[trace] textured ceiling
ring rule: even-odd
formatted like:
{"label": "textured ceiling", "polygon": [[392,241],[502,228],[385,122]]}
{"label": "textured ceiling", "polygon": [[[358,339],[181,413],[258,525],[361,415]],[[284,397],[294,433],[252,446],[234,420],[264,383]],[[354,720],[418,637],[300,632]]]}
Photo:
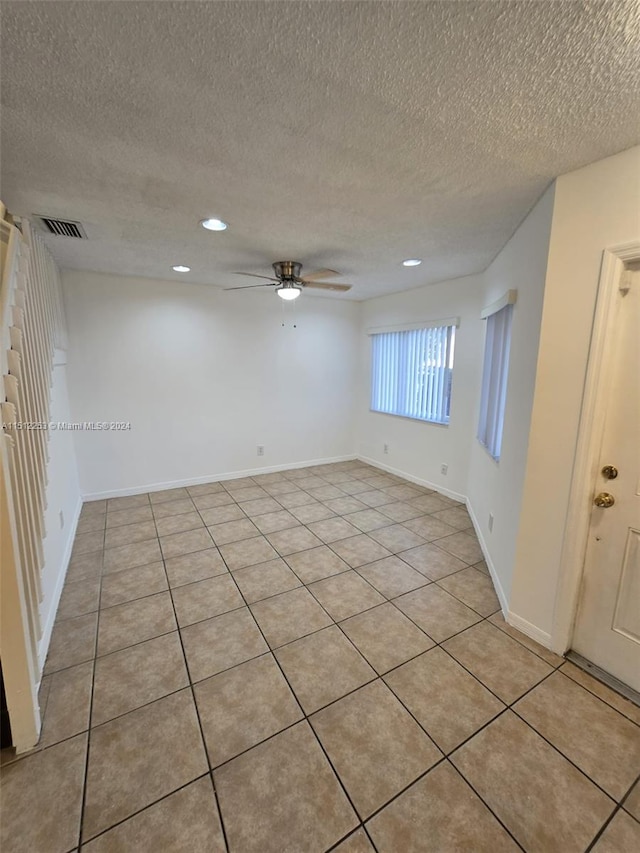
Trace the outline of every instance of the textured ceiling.
{"label": "textured ceiling", "polygon": [[[241,283],[231,270],[268,272],[271,261],[285,259],[338,269],[355,288],[343,298],[363,299],[484,270],[554,176],[638,144],[640,6],[635,2],[500,2],[154,2],[3,2],[2,7],[2,195],[12,212],[39,213],[82,221],[89,239],[50,238],[48,243],[62,266],[231,286]],[[212,235],[197,225],[204,216],[218,216],[231,223],[228,232]],[[423,257],[424,265],[408,270],[399,265],[407,257]],[[190,264],[193,272],[182,277],[169,269],[174,263]]]}

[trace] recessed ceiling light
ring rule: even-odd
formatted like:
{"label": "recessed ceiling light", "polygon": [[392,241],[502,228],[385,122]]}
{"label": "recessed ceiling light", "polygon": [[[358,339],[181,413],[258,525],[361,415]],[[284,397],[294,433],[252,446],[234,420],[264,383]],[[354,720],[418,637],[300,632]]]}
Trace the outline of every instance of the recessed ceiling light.
{"label": "recessed ceiling light", "polygon": [[223,231],[228,228],[228,224],[220,219],[213,218],[202,219],[201,223],[202,227],[208,230],[215,231]]}
{"label": "recessed ceiling light", "polygon": [[183,265],[176,265],[172,267],[173,271],[181,273],[185,273],[189,272],[191,268],[187,266]]}
{"label": "recessed ceiling light", "polygon": [[407,259],[402,262],[403,266],[407,267],[411,267],[418,266],[422,263],[422,259]]}

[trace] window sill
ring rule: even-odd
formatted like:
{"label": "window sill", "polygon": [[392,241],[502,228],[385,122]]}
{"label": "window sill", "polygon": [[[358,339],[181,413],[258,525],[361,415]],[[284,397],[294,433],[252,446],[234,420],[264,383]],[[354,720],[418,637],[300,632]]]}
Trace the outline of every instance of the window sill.
{"label": "window sill", "polygon": [[440,427],[448,427],[450,422],[448,421],[440,421],[428,420],[420,418],[375,410],[370,408],[369,411],[372,414],[395,418],[399,418],[418,423]]}
{"label": "window sill", "polygon": [[485,452],[490,459],[497,465],[499,465],[500,457],[495,457],[488,448],[481,440],[477,438],[478,443]]}

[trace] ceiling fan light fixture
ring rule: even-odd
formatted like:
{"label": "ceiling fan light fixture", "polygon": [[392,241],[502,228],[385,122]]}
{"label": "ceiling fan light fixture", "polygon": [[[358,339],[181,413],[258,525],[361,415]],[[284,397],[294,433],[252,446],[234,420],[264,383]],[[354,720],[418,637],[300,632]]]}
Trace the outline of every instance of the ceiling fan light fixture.
{"label": "ceiling fan light fixture", "polygon": [[228,228],[228,224],[225,222],[217,218],[208,218],[201,220],[200,224],[201,224],[203,228],[213,231],[223,231]]}
{"label": "ceiling fan light fixture", "polygon": [[413,267],[421,265],[422,261],[421,259],[414,258],[412,259],[407,259],[402,262],[402,265],[406,267]]}
{"label": "ceiling fan light fixture", "polygon": [[301,288],[295,285],[287,285],[283,284],[276,288],[276,292],[280,298],[287,301],[291,301],[297,299],[301,292]]}

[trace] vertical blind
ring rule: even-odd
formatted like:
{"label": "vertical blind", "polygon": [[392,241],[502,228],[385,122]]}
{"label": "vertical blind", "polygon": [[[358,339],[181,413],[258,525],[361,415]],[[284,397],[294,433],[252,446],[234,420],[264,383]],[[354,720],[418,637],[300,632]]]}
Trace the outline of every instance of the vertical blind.
{"label": "vertical blind", "polygon": [[449,423],[451,384],[455,338],[455,325],[372,334],[372,361],[371,410],[440,423]]}
{"label": "vertical blind", "polygon": [[501,451],[507,384],[513,305],[508,303],[506,306],[488,316],[487,321],[478,435],[479,442],[485,446],[494,459],[499,460]]}

